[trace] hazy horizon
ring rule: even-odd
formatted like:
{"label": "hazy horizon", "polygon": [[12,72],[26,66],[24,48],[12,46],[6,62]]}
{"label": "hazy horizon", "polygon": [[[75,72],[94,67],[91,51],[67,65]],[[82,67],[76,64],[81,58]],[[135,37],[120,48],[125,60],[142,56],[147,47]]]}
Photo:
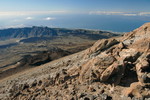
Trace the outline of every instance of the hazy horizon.
{"label": "hazy horizon", "polygon": [[93,1],[89,0],[56,0],[58,1],[50,0],[20,0],[22,1],[16,0],[6,0],[4,1],[0,1],[1,6],[0,7],[0,19],[1,23],[0,24],[0,28],[21,27],[40,26],[44,26],[62,28],[75,28],[92,29],[107,30],[117,32],[129,32],[145,23],[150,21],[150,5],[149,7],[150,1],[146,0],[127,0],[123,1],[117,0],[109,1],[111,0],[97,0]]}

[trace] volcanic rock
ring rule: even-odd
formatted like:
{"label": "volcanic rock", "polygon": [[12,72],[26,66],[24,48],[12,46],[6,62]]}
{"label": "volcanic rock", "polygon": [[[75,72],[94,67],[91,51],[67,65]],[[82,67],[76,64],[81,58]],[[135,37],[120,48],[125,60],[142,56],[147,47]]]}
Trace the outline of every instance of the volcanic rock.
{"label": "volcanic rock", "polygon": [[[20,74],[10,79],[8,82],[2,81],[0,87],[0,94],[2,99],[9,98],[17,100],[20,99],[46,99],[69,100],[112,100],[110,99],[117,100],[141,100],[145,99],[146,100],[150,98],[150,23],[147,23],[131,32],[125,34],[121,37],[115,37],[115,38],[99,40],[90,48],[81,52],[71,55],[41,66],[37,69],[31,70],[30,72],[26,72],[26,74]],[[24,84],[28,82],[28,85],[18,85],[20,84]]]}

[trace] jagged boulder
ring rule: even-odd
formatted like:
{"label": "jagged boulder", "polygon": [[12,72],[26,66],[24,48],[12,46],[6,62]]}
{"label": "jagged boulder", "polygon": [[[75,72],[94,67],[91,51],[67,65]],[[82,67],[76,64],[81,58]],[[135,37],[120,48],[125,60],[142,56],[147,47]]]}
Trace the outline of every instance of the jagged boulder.
{"label": "jagged boulder", "polygon": [[108,49],[109,48],[114,45],[119,43],[119,41],[116,41],[118,40],[111,38],[113,39],[103,39],[98,41],[90,48],[86,50],[85,55],[95,56],[99,54],[101,52]]}

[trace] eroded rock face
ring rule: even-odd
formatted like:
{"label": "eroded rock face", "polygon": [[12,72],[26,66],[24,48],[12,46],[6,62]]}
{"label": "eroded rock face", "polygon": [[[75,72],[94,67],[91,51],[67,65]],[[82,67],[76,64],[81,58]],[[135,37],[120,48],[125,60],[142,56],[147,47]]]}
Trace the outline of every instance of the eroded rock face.
{"label": "eroded rock face", "polygon": [[[125,34],[121,39],[115,40],[117,39],[100,40],[94,44],[91,48],[87,50],[85,54],[89,55],[89,57],[93,57],[83,65],[81,69],[79,79],[81,83],[88,80],[88,81],[99,80],[100,82],[104,82],[113,84],[117,85],[122,84],[126,84],[122,82],[125,78],[129,78],[131,77],[127,75],[128,73],[127,71],[131,71],[129,73],[134,73],[135,76],[135,73],[137,77],[138,85],[142,87],[147,86],[145,87],[150,86],[150,53],[150,28],[150,24],[146,22],[146,24],[137,29],[132,32]],[[129,89],[130,93],[126,96],[130,96],[128,95],[131,94],[136,97],[140,98],[142,96],[139,92],[135,93],[131,93],[131,91],[139,91],[141,92],[143,90],[136,90],[136,86],[131,85]],[[107,61],[100,59],[106,59],[107,57]],[[130,83],[134,84],[134,81]],[[99,63],[99,64],[96,63],[100,62]]]}
{"label": "eroded rock face", "polygon": [[150,54],[143,54],[142,56],[138,58],[138,63],[136,65],[136,69],[138,77],[139,82],[143,85],[150,85],[150,79],[149,75],[150,71]]}
{"label": "eroded rock face", "polygon": [[[31,81],[27,80],[26,84],[20,85],[15,84],[6,91],[9,93],[11,99],[42,99],[73,100],[112,100],[110,99],[117,100],[122,100],[141,99],[141,100],[145,99],[150,98],[150,45],[149,47],[150,39],[150,23],[148,23],[133,31],[126,34],[122,37],[113,38],[109,39],[105,39],[97,41],[92,47],[84,51],[79,53],[78,55],[74,55],[70,58],[68,60],[64,59],[60,61],[56,61],[51,69],[42,69],[42,73],[44,72],[48,74],[48,77],[43,78],[39,79],[38,77]],[[50,73],[49,71],[54,69],[56,68],[55,72]],[[48,65],[51,66],[53,65]]]}

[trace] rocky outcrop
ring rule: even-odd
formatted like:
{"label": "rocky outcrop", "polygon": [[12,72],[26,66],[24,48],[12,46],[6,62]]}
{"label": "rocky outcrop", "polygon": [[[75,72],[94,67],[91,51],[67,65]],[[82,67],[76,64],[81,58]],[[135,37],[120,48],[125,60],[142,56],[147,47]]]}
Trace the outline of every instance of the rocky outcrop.
{"label": "rocky outcrop", "polygon": [[89,56],[95,55],[95,56],[99,54],[101,52],[108,49],[109,48],[114,45],[120,42],[115,39],[102,39],[104,40],[100,40],[95,43],[91,48],[87,49],[87,52],[85,52],[85,55],[91,55]]}
{"label": "rocky outcrop", "polygon": [[22,59],[18,62],[21,63],[17,66],[39,66],[40,65],[51,61],[57,59],[68,55],[71,54],[70,52],[63,50],[59,48],[53,48],[49,49],[49,51],[46,51],[40,52],[33,56],[29,55],[24,56],[23,59]]}
{"label": "rocky outcrop", "polygon": [[[79,77],[83,80],[83,79],[88,80],[82,77],[85,77],[83,76],[90,77],[89,80],[96,80],[92,77],[96,76],[96,79],[102,82],[105,82],[117,85],[120,84],[125,84],[127,83],[122,83],[122,81],[126,76],[126,78],[130,78],[131,77],[126,74],[128,74],[127,70],[128,71],[134,72],[137,76],[138,81],[141,87],[144,86],[150,86],[150,79],[149,75],[150,65],[150,56],[149,52],[150,48],[149,49],[150,37],[150,24],[148,23],[137,29],[132,32],[125,34],[119,41],[115,42],[114,43],[114,39],[102,40],[101,42],[100,40],[96,43],[90,48],[88,54],[93,55],[94,53],[94,55],[93,59],[88,61],[86,64],[87,65],[82,66],[81,73]],[[93,64],[98,61],[106,65],[101,65]],[[107,56],[107,64],[105,64],[105,61],[101,61],[100,59],[105,59]],[[131,91],[133,91],[133,88],[136,89],[136,85],[135,87],[131,85]],[[141,95],[139,96],[140,92],[137,97],[142,97]],[[109,42],[113,45],[110,45],[108,41],[111,41]],[[106,49],[102,51],[103,48],[105,48]],[[115,60],[110,59],[110,57],[114,59]],[[98,53],[96,52],[101,51]],[[88,72],[88,74],[85,73]],[[92,75],[90,74],[91,72],[92,74]],[[95,70],[98,69],[100,70]],[[133,81],[132,84],[134,83]]]}
{"label": "rocky outcrop", "polygon": [[[143,90],[139,90],[141,91],[136,93],[130,93],[133,91],[139,91],[133,89],[137,89],[137,86],[133,86],[132,84],[137,81],[139,86],[144,87],[150,86],[150,79],[149,75],[150,65],[150,51],[149,45],[150,41],[150,24],[146,22],[146,24],[137,29],[132,32],[126,34],[122,37],[114,39],[99,40],[99,41],[95,43],[92,47],[86,50],[85,55],[89,57],[90,59],[86,63],[82,65],[79,77],[79,82],[84,83],[86,81],[91,82],[98,81],[107,83],[111,84],[120,85],[124,84],[124,86],[128,84],[128,85],[131,84],[129,90],[126,91],[130,91],[127,96],[130,94],[138,98],[142,97],[144,96],[139,93]],[[131,82],[129,83],[125,82],[124,80],[132,77]],[[128,76],[129,72],[132,76]]]}

